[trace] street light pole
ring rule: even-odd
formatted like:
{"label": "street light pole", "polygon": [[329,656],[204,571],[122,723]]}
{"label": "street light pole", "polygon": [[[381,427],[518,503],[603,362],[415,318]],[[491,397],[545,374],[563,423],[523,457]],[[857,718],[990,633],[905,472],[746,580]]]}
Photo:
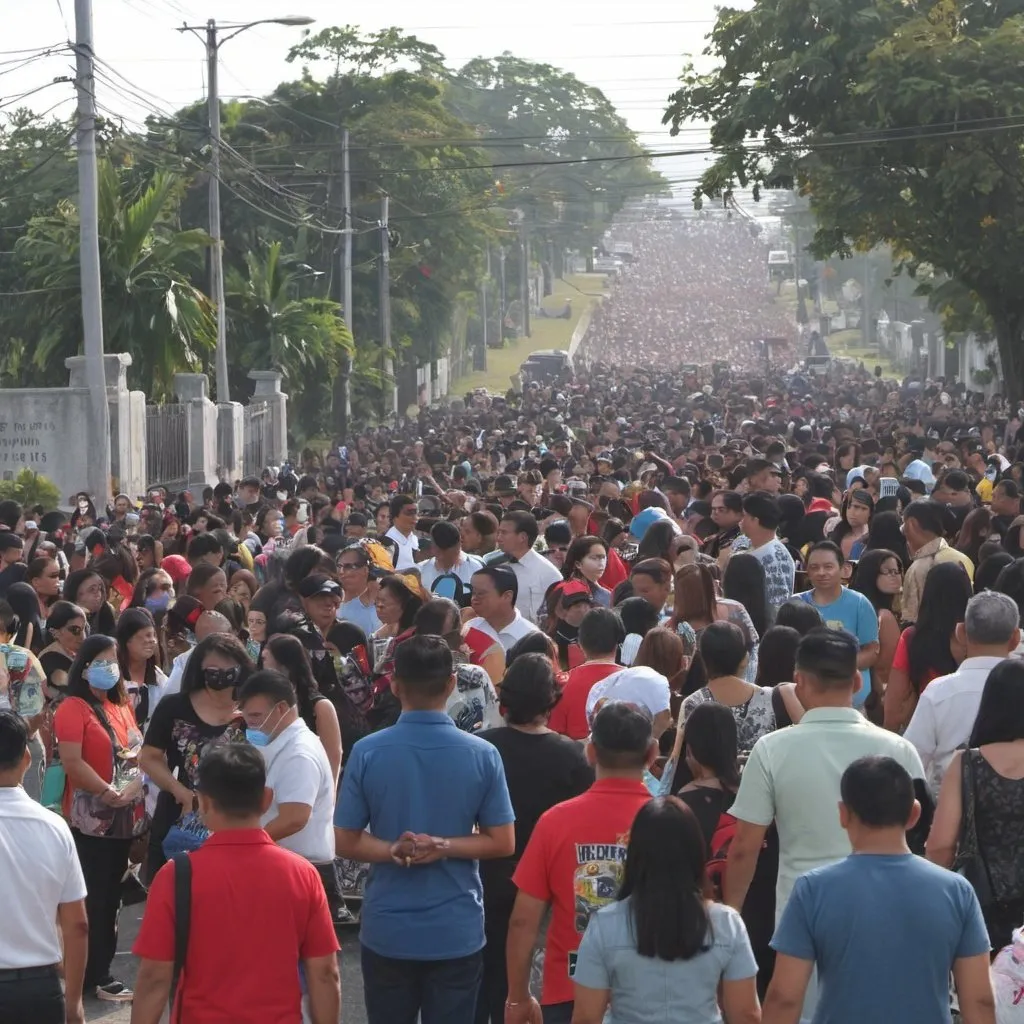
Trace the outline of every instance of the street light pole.
{"label": "street light pole", "polygon": [[215,359],[216,396],[218,404],[230,402],[228,374],[223,256],[220,198],[221,161],[220,157],[221,135],[218,78],[218,51],[217,26],[215,20],[209,19],[206,28],[209,124],[211,139],[211,155],[209,185],[209,231],[213,241],[210,272],[211,282],[211,297],[216,306],[217,328]]}
{"label": "street light pole", "polygon": [[78,98],[77,160],[79,191],[81,303],[83,322],[83,347],[89,396],[88,439],[90,454],[88,461],[88,485],[97,506],[104,510],[111,493],[110,423],[105,375],[98,217],[98,179],[96,141],[96,110],[91,0],[75,0],[76,42],[76,83]]}
{"label": "street light pole", "polygon": [[[214,19],[209,19],[204,27],[207,62],[208,97],[208,114],[211,144],[209,191],[209,233],[213,241],[210,272],[211,284],[211,297],[216,306],[217,330],[215,359],[216,397],[218,404],[230,402],[228,374],[226,326],[226,307],[224,289],[223,247],[220,200],[221,157],[221,132],[218,75],[218,61],[220,45],[249,28],[264,24],[276,24],[288,26],[302,26],[312,24],[314,19],[303,16],[283,16],[238,24],[218,25]],[[199,34],[201,27],[184,24],[178,31]],[[231,30],[223,40],[218,38],[218,31]]]}

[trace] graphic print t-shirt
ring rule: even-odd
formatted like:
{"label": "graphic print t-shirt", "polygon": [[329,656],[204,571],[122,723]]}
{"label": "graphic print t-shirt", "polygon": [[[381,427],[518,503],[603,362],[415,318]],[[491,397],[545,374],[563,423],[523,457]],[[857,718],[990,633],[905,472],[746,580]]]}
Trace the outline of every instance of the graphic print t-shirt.
{"label": "graphic print t-shirt", "polygon": [[528,895],[551,904],[552,912],[545,953],[542,1004],[549,1005],[574,1000],[572,976],[578,947],[592,914],[614,900],[619,887],[632,824],[638,810],[650,799],[650,794],[641,781],[606,779],[596,782],[585,794],[552,807],[539,819],[513,877],[514,884]]}
{"label": "graphic print t-shirt", "polygon": [[773,620],[779,608],[793,596],[795,581],[795,562],[785,546],[777,537],[758,548],[752,547],[748,538],[744,536],[737,539],[732,546],[734,553],[745,551],[755,556],[760,561],[765,572],[765,592],[770,615]]}

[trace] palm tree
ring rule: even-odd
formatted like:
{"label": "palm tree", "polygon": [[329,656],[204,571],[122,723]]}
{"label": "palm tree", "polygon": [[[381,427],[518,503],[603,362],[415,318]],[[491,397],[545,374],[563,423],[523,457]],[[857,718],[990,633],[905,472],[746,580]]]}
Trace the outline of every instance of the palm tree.
{"label": "palm tree", "polygon": [[250,369],[276,369],[282,373],[284,390],[289,394],[298,422],[293,424],[299,431],[312,432],[327,427],[331,398],[331,385],[338,373],[343,355],[353,352],[352,338],[335,301],[307,293],[316,287],[320,274],[293,257],[282,254],[280,242],[274,241],[261,253],[250,251],[245,257],[246,273],[230,268],[227,275],[227,301],[231,355],[232,388],[238,393],[245,385],[245,376]]}
{"label": "palm tree", "polygon": [[[203,270],[204,252],[213,242],[203,230],[178,230],[177,211],[188,180],[178,174],[158,171],[139,179],[139,172],[104,161],[99,164],[99,231],[105,351],[129,353],[133,359],[129,380],[159,400],[171,395],[174,372],[201,370],[203,357],[214,347],[217,320],[210,299],[191,282]],[[76,204],[65,199],[50,215],[34,218],[14,249],[23,266],[26,295],[20,311],[24,327],[17,334],[35,339],[30,363],[52,384],[65,383],[63,358],[79,353],[82,341],[79,275],[79,218]]]}

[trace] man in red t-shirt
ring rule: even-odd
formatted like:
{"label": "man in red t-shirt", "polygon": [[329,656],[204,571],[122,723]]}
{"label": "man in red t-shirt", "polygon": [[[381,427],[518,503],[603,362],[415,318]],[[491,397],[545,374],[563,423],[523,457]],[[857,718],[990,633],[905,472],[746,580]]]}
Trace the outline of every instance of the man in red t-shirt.
{"label": "man in red t-shirt", "polygon": [[530,963],[541,924],[549,904],[553,910],[546,943],[542,999],[544,1024],[571,1024],[574,994],[572,978],[578,947],[592,913],[614,900],[619,886],[632,823],[638,810],[651,798],[641,778],[659,753],[652,735],[652,720],[645,710],[621,701],[604,705],[593,721],[587,757],[596,768],[596,782],[585,794],[552,807],[539,819],[512,879],[519,889],[509,926],[507,949],[508,993],[505,1024],[526,1024],[540,1020],[541,1009],[529,993]]}
{"label": "man in red t-shirt", "polygon": [[586,714],[586,702],[592,687],[605,678],[622,668],[616,661],[617,648],[624,638],[624,630],[618,614],[609,609],[598,607],[586,613],[579,626],[578,643],[586,657],[586,662],[570,671],[559,702],[550,715],[549,726],[552,730],[576,740],[586,739],[590,732]]}
{"label": "man in red t-shirt", "polygon": [[[302,965],[308,996],[308,1019],[315,1024],[336,1024],[340,1014],[340,983],[337,959],[338,944],[319,872],[308,861],[274,843],[259,824],[272,799],[260,750],[247,744],[218,744],[207,749],[200,764],[197,791],[202,821],[213,833],[199,850],[189,855],[192,869],[188,947],[171,1018],[192,1024],[233,1024],[243,1018],[249,1024],[278,1024],[301,1019],[302,1003],[298,965]],[[134,997],[132,1024],[158,1024],[165,1010],[172,979],[175,944],[175,866],[172,860],[155,875],[133,954],[141,959]]]}

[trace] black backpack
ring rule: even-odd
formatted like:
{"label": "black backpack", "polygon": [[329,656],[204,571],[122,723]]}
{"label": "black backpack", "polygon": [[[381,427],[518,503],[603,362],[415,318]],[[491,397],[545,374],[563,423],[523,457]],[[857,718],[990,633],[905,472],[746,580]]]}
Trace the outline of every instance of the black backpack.
{"label": "black backpack", "polygon": [[470,603],[470,594],[469,589],[465,583],[456,573],[450,571],[438,575],[431,585],[430,590],[433,595],[453,600],[460,608],[467,608]]}

